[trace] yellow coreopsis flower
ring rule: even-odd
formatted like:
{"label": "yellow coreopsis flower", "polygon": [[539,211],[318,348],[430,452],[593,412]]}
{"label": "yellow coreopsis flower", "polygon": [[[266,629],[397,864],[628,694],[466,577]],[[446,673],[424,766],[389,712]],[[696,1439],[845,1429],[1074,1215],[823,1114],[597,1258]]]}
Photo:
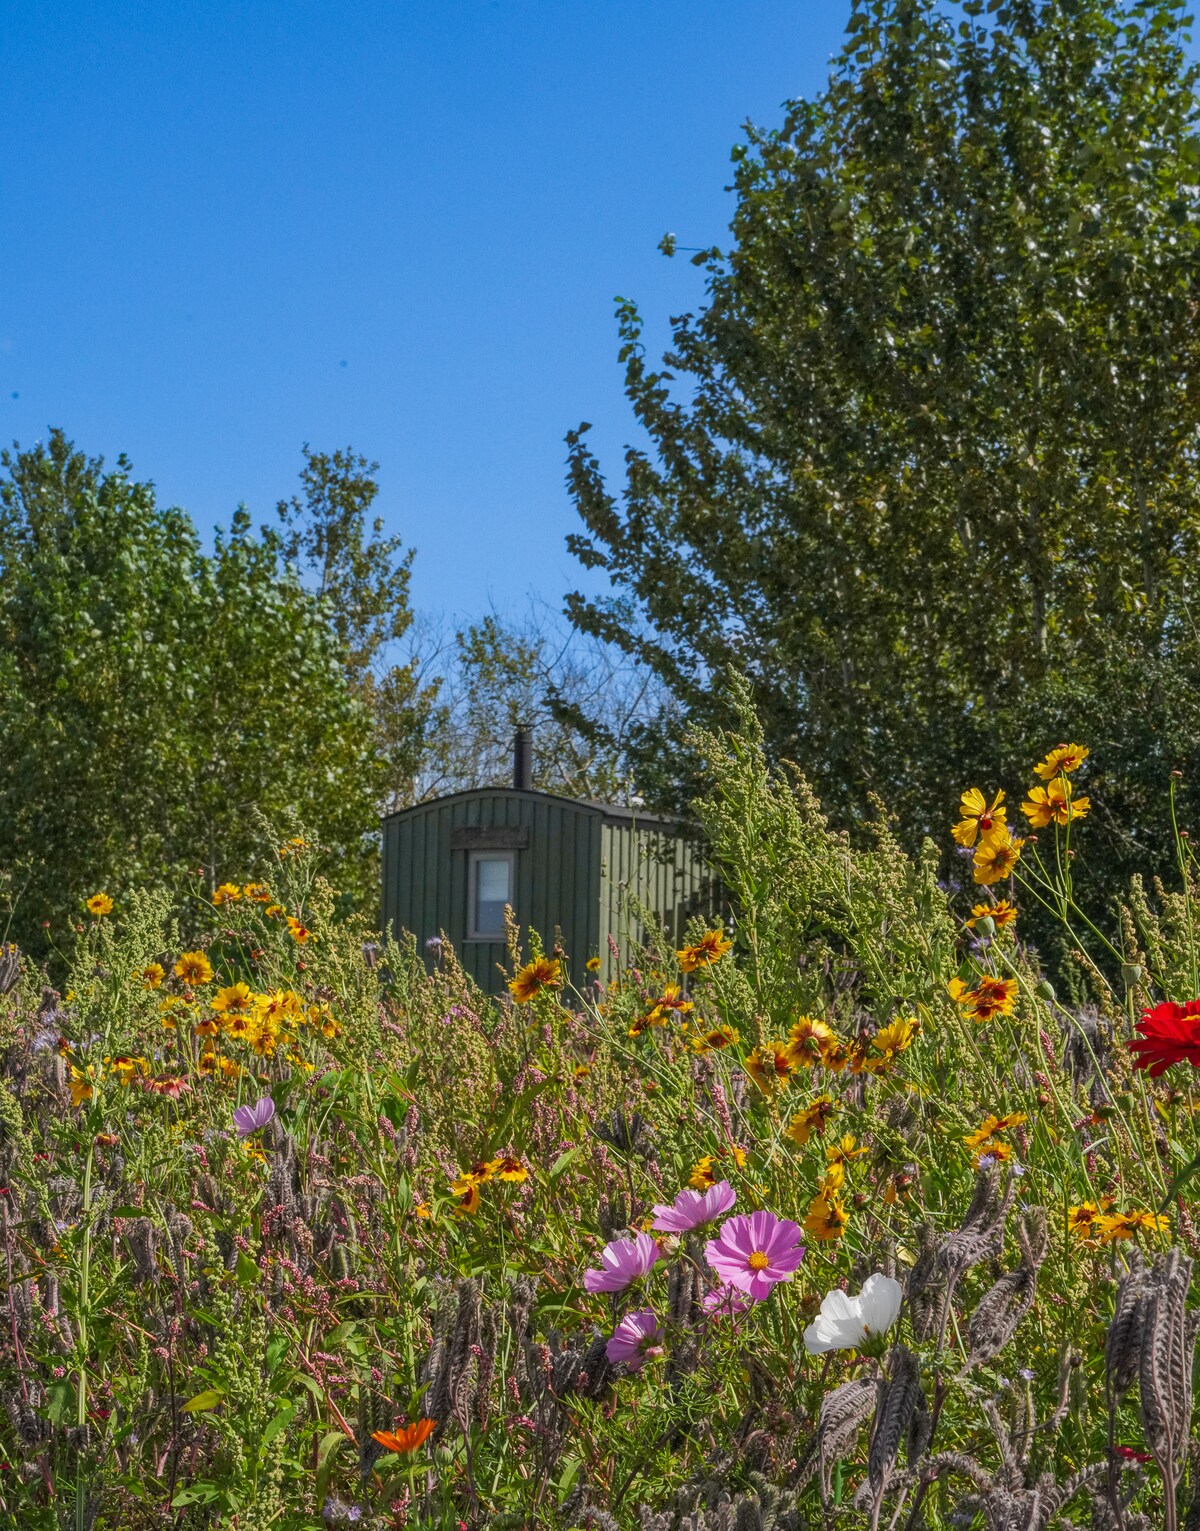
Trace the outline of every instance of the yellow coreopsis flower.
{"label": "yellow coreopsis flower", "polygon": [[213,893],[212,901],[215,907],[220,907],[228,902],[239,901],[242,897],[242,889],[240,885],[226,882],[219,886]]}
{"label": "yellow coreopsis flower", "polygon": [[254,1007],[258,998],[244,982],[238,982],[233,985],[223,988],[214,995],[210,1003],[213,1011],[222,1016],[249,1013]]}
{"label": "yellow coreopsis flower", "polygon": [[85,905],[89,913],[96,917],[104,917],[112,912],[114,905],[112,898],[106,892],[98,892],[86,899]]}
{"label": "yellow coreopsis flower", "polygon": [[842,1107],[827,1094],[822,1094],[801,1111],[794,1115],[786,1132],[786,1136],[802,1147],[814,1133],[822,1133]]}
{"label": "yellow coreopsis flower", "polygon": [[840,1240],[849,1221],[849,1216],[836,1193],[818,1195],[810,1205],[803,1224],[805,1231],[819,1243]]}
{"label": "yellow coreopsis flower", "polygon": [[1071,821],[1085,817],[1090,810],[1090,799],[1086,796],[1073,797],[1069,784],[1064,777],[1055,777],[1045,786],[1033,786],[1021,807],[1021,811],[1029,820],[1032,828],[1041,828],[1053,823],[1063,828]]}
{"label": "yellow coreopsis flower", "polygon": [[1008,899],[1001,899],[993,903],[982,902],[972,906],[972,918],[965,922],[969,928],[974,928],[977,920],[986,916],[992,919],[997,929],[1003,929],[1015,922],[1018,912],[1017,907]]}
{"label": "yellow coreopsis flower", "polygon": [[1084,1242],[1093,1242],[1098,1225],[1114,1204],[1113,1197],[1103,1197],[1099,1204],[1089,1201],[1069,1207],[1067,1218],[1068,1231]]}
{"label": "yellow coreopsis flower", "polygon": [[717,1177],[714,1171],[714,1158],[710,1154],[701,1158],[694,1167],[689,1178],[689,1185],[698,1190],[706,1190],[716,1183]]}
{"label": "yellow coreopsis flower", "polygon": [[512,1156],[504,1155],[487,1162],[487,1168],[495,1177],[501,1180],[519,1184],[528,1179],[529,1171],[527,1166],[519,1159]]}
{"label": "yellow coreopsis flower", "polygon": [[858,1144],[854,1134],[846,1134],[836,1143],[826,1148],[825,1152],[827,1161],[831,1164],[842,1164],[864,1156],[868,1151],[866,1147]]}
{"label": "yellow coreopsis flower", "polygon": [[1027,1118],[1026,1113],[1016,1112],[1004,1116],[988,1115],[978,1129],[963,1139],[968,1148],[977,1149],[989,1144],[1001,1133],[1025,1122]]}
{"label": "yellow coreopsis flower", "polygon": [[161,964],[153,961],[141,969],[138,975],[143,987],[148,990],[155,990],[161,987],[165,977],[165,971]]}
{"label": "yellow coreopsis flower", "polygon": [[920,1022],[915,1018],[902,1018],[893,1021],[875,1033],[870,1039],[872,1047],[888,1062],[894,1061],[895,1057],[910,1046],[920,1032]]}
{"label": "yellow coreopsis flower", "polygon": [[287,921],[288,930],[294,940],[299,944],[304,944],[315,938],[311,930],[303,924],[301,920],[293,916],[288,916]]}
{"label": "yellow coreopsis flower", "polygon": [[1096,1231],[1100,1245],[1131,1239],[1137,1232],[1156,1233],[1167,1230],[1170,1225],[1169,1218],[1163,1214],[1157,1214],[1144,1209],[1132,1212],[1101,1215],[1096,1221]]}
{"label": "yellow coreopsis flower", "polygon": [[174,967],[174,974],[190,987],[196,987],[208,984],[213,979],[213,970],[209,960],[203,951],[184,952]]}
{"label": "yellow coreopsis flower", "polygon": [[981,838],[972,863],[975,883],[989,885],[1011,876],[1020,857],[1024,841],[1012,836],[1006,825]]}
{"label": "yellow coreopsis flower", "polygon": [[723,931],[719,928],[705,933],[697,942],[677,951],[676,955],[682,972],[688,973],[713,963],[731,949],[733,943],[725,937]]}
{"label": "yellow coreopsis flower", "polygon": [[971,788],[963,793],[960,800],[960,808],[963,818],[952,826],[952,834],[957,843],[968,848],[975,845],[977,837],[991,833],[998,826],[1006,822],[1007,810],[1002,806],[1005,796],[1003,791],[997,792],[990,805],[979,788]]}
{"label": "yellow coreopsis flower", "polygon": [[543,957],[535,959],[520,969],[507,984],[516,1004],[528,1003],[544,989],[560,987],[564,981],[559,960]]}
{"label": "yellow coreopsis flower", "polygon": [[739,1040],[739,1032],[734,1028],[723,1024],[693,1035],[690,1039],[690,1046],[696,1053],[703,1053],[714,1050],[721,1050],[734,1044]]}
{"label": "yellow coreopsis flower", "polygon": [[1077,744],[1061,744],[1048,753],[1043,761],[1034,767],[1035,774],[1047,781],[1063,773],[1070,773],[1077,769],[1088,756],[1090,751],[1085,747]]}
{"label": "yellow coreopsis flower", "polygon": [[601,967],[601,960],[599,956],[593,956],[588,958],[585,964],[586,970],[591,973],[595,973],[599,971]]}

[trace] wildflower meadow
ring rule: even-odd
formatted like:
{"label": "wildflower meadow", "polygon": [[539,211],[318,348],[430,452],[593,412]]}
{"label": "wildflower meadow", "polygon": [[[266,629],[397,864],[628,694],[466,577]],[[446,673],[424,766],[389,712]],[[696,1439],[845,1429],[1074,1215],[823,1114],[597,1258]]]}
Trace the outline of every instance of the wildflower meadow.
{"label": "wildflower meadow", "polygon": [[[1192,1439],[1193,1273],[1200,1015],[1197,860],[1184,826],[1155,886],[1112,887],[1107,907],[1080,907],[1072,881],[1103,799],[1086,743],[1038,741],[1024,781],[953,783],[959,814],[912,860],[881,813],[861,841],[831,829],[803,778],[770,768],[745,694],[737,727],[692,738],[705,790],[696,807],[727,896],[728,920],[615,953],[619,976],[601,981],[599,954],[560,951],[554,933],[511,925],[505,993],[488,999],[464,977],[452,950],[341,917],[317,847],[296,834],[268,864],[173,907],[162,895],[98,888],[78,911],[68,974],[50,976],[11,945],[0,955],[0,1517],[27,1529],[521,1527],[720,1531],[811,1527],[1151,1528],[1197,1524],[1200,1466]],[[1048,973],[1025,930],[1058,931],[1063,959]]]}

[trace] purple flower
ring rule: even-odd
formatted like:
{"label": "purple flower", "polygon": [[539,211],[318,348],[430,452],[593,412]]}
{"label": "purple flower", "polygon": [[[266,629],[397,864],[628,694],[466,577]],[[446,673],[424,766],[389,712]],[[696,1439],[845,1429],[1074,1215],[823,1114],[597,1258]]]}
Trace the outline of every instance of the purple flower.
{"label": "purple flower", "polygon": [[276,1114],[273,1099],[269,1096],[264,1096],[252,1106],[245,1105],[235,1108],[233,1112],[233,1121],[240,1137],[244,1138],[266,1126]]}
{"label": "purple flower", "polygon": [[731,1209],[736,1199],[736,1192],[727,1181],[719,1181],[702,1192],[691,1189],[682,1189],[671,1206],[655,1205],[653,1209],[655,1216],[654,1229],[665,1232],[684,1233],[714,1220]]}
{"label": "purple flower", "polygon": [[734,1216],[724,1223],[717,1238],[708,1242],[706,1249],[707,1261],[723,1282],[735,1286],[756,1301],[763,1300],[777,1282],[789,1280],[803,1258],[804,1248],[798,1243],[801,1231],[796,1223],[760,1209],[754,1213]]}
{"label": "purple flower", "polygon": [[606,1347],[606,1357],[611,1364],[625,1363],[630,1372],[640,1370],[647,1360],[662,1353],[661,1333],[656,1316],[651,1309],[643,1309],[627,1315],[617,1326]]}
{"label": "purple flower", "polygon": [[704,1312],[712,1318],[735,1316],[747,1310],[751,1305],[750,1299],[733,1285],[722,1285],[707,1292],[703,1297],[701,1306]]}
{"label": "purple flower", "polygon": [[583,1280],[586,1290],[593,1293],[620,1292],[649,1271],[660,1257],[661,1253],[655,1240],[648,1234],[640,1232],[631,1239],[611,1241],[600,1254],[602,1269],[585,1271]]}

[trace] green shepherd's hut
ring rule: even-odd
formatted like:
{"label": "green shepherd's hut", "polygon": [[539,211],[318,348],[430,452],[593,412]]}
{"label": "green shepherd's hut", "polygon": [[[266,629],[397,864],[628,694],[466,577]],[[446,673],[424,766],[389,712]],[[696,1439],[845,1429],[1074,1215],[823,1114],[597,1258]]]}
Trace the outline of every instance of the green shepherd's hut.
{"label": "green shepherd's hut", "polygon": [[644,936],[643,911],[661,923],[671,941],[679,945],[692,916],[714,917],[720,900],[695,826],[628,808],[561,797],[532,788],[532,738],[523,727],[514,739],[512,785],[458,792],[389,814],[383,821],[383,929],[411,932],[421,944],[448,938],[464,967],[484,990],[497,993],[504,984],[499,969],[506,961],[504,911],[510,905],[519,924],[539,931],[547,950],[559,939],[568,959],[571,978],[581,985],[588,957],[600,958],[599,977],[606,980],[616,971],[610,940],[626,955]]}

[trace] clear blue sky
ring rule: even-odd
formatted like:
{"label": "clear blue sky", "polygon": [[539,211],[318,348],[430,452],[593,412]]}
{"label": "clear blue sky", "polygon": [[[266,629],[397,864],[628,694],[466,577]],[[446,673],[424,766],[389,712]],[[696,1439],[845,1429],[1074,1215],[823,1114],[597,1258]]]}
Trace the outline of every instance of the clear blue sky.
{"label": "clear blue sky", "polygon": [[418,550],[413,591],[418,607],[455,614],[522,608],[527,591],[555,602],[582,577],[562,542],[577,521],[563,486],[565,430],[589,418],[602,456],[615,467],[632,430],[616,359],[613,296],[636,297],[661,345],[667,315],[696,306],[702,287],[686,257],[664,260],[655,247],[668,229],[687,247],[722,243],[729,215],[729,151],[746,119],[776,125],[784,99],[820,89],[849,7],[844,0],[274,0],[33,5],[0,4],[3,239],[0,243],[0,440],[31,443],[57,424],[90,452],[130,454],[136,470],[209,529],[244,500],[260,519],[294,486],[303,441],[324,449],[349,444],[380,461],[384,518]]}

